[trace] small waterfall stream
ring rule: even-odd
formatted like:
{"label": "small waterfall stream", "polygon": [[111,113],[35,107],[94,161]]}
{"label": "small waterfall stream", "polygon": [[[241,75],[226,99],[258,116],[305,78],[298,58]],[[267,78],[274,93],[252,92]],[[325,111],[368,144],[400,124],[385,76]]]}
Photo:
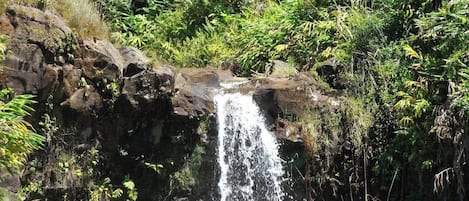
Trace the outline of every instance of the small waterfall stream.
{"label": "small waterfall stream", "polygon": [[280,201],[284,199],[284,192],[282,188],[283,174],[282,165],[278,150],[279,147],[275,137],[266,127],[265,120],[259,108],[252,98],[252,95],[238,93],[216,94],[215,99],[218,127],[218,161],[220,168],[220,178],[218,184],[221,197],[220,201]]}

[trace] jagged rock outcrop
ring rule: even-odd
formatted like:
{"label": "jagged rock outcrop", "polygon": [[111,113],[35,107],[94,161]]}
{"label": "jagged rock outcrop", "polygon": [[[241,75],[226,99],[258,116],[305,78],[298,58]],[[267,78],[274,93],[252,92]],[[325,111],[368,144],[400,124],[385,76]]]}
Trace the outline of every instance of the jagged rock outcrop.
{"label": "jagged rock outcrop", "polygon": [[274,78],[260,78],[252,80],[255,89],[254,98],[258,104],[267,114],[273,122],[274,128],[278,137],[293,142],[302,142],[300,134],[301,128],[291,123],[298,120],[306,111],[318,109],[332,112],[336,111],[344,98],[338,95],[334,90],[326,88],[315,79],[313,75],[308,73],[300,73],[294,76]]}
{"label": "jagged rock outcrop", "polygon": [[[32,119],[32,123],[40,128],[42,134],[47,135],[44,149],[33,156],[21,178],[23,183],[38,182],[43,190],[42,194],[32,196],[40,199],[47,198],[51,200],[60,199],[65,193],[73,200],[87,199],[88,193],[106,177],[112,178],[112,184],[119,185],[126,174],[135,179],[141,200],[161,200],[169,190],[169,176],[180,169],[185,163],[186,158],[205,134],[198,130],[200,122],[204,119],[208,120],[214,109],[210,88],[218,87],[220,78],[216,71],[182,71],[176,75],[174,68],[164,65],[156,67],[152,66],[151,60],[136,48],[127,47],[117,48],[108,42],[99,40],[84,40],[75,36],[71,30],[59,17],[48,12],[28,7],[13,5],[8,7],[6,13],[0,16],[0,34],[8,35],[8,48],[13,53],[6,56],[0,82],[0,86],[12,88],[18,94],[28,93],[37,96],[36,113]],[[148,164],[164,165],[164,173],[157,173]],[[65,162],[80,174],[63,170]],[[9,191],[17,191],[17,187]]]}
{"label": "jagged rock outcrop", "polygon": [[[335,200],[338,195],[343,195],[349,192],[360,192],[359,187],[349,187],[357,186],[354,179],[364,176],[353,172],[357,165],[355,154],[366,147],[368,129],[372,126],[373,116],[362,104],[353,97],[339,91],[340,87],[340,78],[335,75],[328,78],[326,73],[318,75],[327,81],[331,81],[328,88],[318,82],[314,75],[302,73],[292,76],[281,78],[262,78],[252,81],[256,89],[254,97],[270,118],[272,126],[277,135],[284,143],[280,153],[286,158],[294,162],[299,171],[290,172],[292,181],[291,186],[298,192],[307,192],[309,199]],[[330,174],[322,180],[315,178]],[[303,182],[307,183],[306,187],[298,184]],[[305,197],[297,197],[296,200],[301,200]],[[329,65],[321,68],[331,68]],[[361,196],[354,194],[355,198]],[[321,186],[319,191],[316,186]]]}
{"label": "jagged rock outcrop", "polygon": [[214,107],[213,99],[214,91],[210,90],[211,89],[220,88],[220,80],[230,77],[230,75],[220,78],[220,74],[225,73],[212,69],[183,69],[177,74],[176,78],[175,95],[172,101],[174,108],[173,112],[175,116],[188,116],[192,118],[209,115],[213,113]]}
{"label": "jagged rock outcrop", "polygon": [[[47,138],[44,149],[32,157],[23,174],[18,176],[22,183],[38,182],[45,191],[32,197],[39,199],[57,200],[66,195],[75,200],[87,200],[90,192],[108,178],[112,181],[105,185],[121,186],[124,177],[129,176],[134,180],[141,200],[187,199],[207,200],[210,193],[205,191],[216,176],[216,135],[213,114],[215,108],[213,98],[222,81],[233,78],[231,72],[212,69],[175,69],[168,65],[153,66],[150,59],[136,48],[126,47],[117,48],[108,42],[99,40],[86,40],[76,37],[60,18],[48,12],[33,8],[13,5],[8,7],[6,14],[0,16],[0,34],[9,35],[8,46],[12,53],[6,57],[0,83],[1,87],[10,87],[17,93],[28,93],[37,96],[36,114],[31,120]],[[271,128],[284,143],[283,147],[285,155],[298,153],[303,151],[302,126],[295,121],[305,110],[336,111],[343,98],[333,90],[324,87],[310,74],[301,73],[291,77],[253,78],[240,91],[254,91],[254,98],[268,115]],[[181,174],[185,177],[190,174],[201,182],[196,186],[187,186],[190,182],[182,180]],[[187,164],[193,162],[190,157],[199,153],[199,170],[194,170]],[[276,61],[278,66],[287,68],[286,63]]]}
{"label": "jagged rock outcrop", "polygon": [[37,9],[13,5],[8,8],[6,14],[2,16],[2,29],[1,34],[6,34],[11,36],[9,39],[9,50],[15,54],[7,56],[4,62],[4,73],[8,75],[5,80],[2,80],[5,86],[12,88],[19,93],[32,93],[44,97],[51,87],[54,87],[54,77],[58,73],[54,68],[58,65],[63,65],[66,61],[70,61],[72,33],[71,29],[67,27],[63,21],[58,17],[49,13],[45,13]]}

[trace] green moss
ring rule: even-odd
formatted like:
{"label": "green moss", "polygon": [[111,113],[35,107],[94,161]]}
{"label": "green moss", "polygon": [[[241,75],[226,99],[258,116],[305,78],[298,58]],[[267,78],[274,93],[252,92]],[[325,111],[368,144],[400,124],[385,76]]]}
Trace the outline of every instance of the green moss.
{"label": "green moss", "polygon": [[182,169],[170,176],[171,184],[170,188],[174,190],[179,191],[189,189],[196,185],[197,183],[198,171],[199,173],[205,151],[204,147],[200,145],[196,145],[192,154],[191,153],[191,157],[187,160]]}
{"label": "green moss", "polygon": [[353,98],[349,98],[345,104],[344,110],[346,117],[346,126],[349,131],[348,135],[350,136],[355,147],[361,147],[363,142],[362,139],[367,136],[370,129],[374,121],[374,117],[372,113],[366,108],[364,102]]}
{"label": "green moss", "polygon": [[197,129],[197,134],[201,136],[204,135],[206,135],[208,132],[209,120],[206,119],[202,119],[199,121],[199,125]]}
{"label": "green moss", "polygon": [[21,201],[21,200],[18,196],[11,192],[6,189],[0,187],[0,200],[3,201]]}

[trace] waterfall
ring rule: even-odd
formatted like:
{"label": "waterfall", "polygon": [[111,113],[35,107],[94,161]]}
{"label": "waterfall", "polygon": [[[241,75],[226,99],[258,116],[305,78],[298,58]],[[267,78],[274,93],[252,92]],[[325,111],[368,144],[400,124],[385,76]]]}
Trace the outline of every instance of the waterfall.
{"label": "waterfall", "polygon": [[275,136],[266,128],[266,124],[259,107],[255,103],[251,95],[238,93],[216,94],[215,99],[218,127],[218,162],[220,166],[220,177],[218,185],[221,197],[220,201],[279,201],[283,200],[284,194],[281,185],[283,178],[283,173],[281,160],[278,153],[278,145]]}

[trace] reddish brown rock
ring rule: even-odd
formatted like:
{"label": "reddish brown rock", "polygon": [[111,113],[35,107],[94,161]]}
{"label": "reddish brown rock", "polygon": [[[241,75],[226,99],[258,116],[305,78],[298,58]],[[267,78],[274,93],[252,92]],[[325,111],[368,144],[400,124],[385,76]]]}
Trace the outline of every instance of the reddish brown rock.
{"label": "reddish brown rock", "polygon": [[14,30],[14,28],[12,24],[11,24],[9,19],[8,19],[6,15],[0,15],[0,35],[9,35],[13,34]]}

